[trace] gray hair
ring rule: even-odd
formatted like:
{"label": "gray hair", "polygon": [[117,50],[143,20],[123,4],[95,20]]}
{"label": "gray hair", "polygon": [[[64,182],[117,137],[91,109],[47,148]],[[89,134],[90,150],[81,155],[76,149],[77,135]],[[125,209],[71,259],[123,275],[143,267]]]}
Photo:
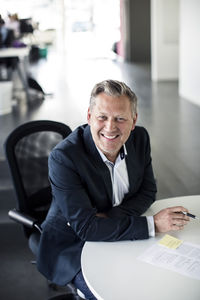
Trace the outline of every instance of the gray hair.
{"label": "gray hair", "polygon": [[132,111],[133,117],[137,114],[137,98],[134,92],[123,82],[122,82],[115,80],[105,80],[101,82],[96,84],[93,89],[91,93],[90,102],[90,108],[91,110],[96,103],[96,98],[98,94],[103,93],[104,93],[110,96],[117,97],[123,96],[127,96],[130,102]]}

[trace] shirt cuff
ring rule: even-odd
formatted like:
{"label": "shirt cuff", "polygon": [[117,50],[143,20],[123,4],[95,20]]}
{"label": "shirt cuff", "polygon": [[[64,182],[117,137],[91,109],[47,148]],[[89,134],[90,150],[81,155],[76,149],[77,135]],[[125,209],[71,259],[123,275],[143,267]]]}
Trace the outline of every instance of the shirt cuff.
{"label": "shirt cuff", "polygon": [[153,216],[148,216],[146,217],[147,221],[148,229],[149,233],[149,237],[155,237],[155,228]]}

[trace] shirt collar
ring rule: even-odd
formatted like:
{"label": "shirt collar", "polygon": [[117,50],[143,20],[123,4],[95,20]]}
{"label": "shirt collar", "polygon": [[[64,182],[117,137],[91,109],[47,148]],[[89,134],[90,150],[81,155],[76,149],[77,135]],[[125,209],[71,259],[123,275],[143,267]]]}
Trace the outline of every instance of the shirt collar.
{"label": "shirt collar", "polygon": [[[116,159],[117,162],[119,159],[122,160],[126,157],[124,156],[127,156],[127,152],[125,144],[123,145],[122,146],[118,155]],[[106,162],[110,162],[100,149],[95,145],[104,163]]]}

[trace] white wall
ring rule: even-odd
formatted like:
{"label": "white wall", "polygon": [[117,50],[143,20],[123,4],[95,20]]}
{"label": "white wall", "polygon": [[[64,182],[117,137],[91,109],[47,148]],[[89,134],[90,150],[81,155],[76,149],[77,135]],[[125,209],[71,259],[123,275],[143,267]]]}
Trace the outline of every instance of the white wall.
{"label": "white wall", "polygon": [[200,0],[181,0],[180,3],[180,59],[179,82],[179,94],[183,97],[199,105],[200,105]]}
{"label": "white wall", "polygon": [[152,80],[158,81],[161,80],[174,80],[178,79],[178,71],[179,67],[178,63],[179,61],[178,57],[179,53],[179,0],[151,0],[151,57],[152,67],[151,72]]}

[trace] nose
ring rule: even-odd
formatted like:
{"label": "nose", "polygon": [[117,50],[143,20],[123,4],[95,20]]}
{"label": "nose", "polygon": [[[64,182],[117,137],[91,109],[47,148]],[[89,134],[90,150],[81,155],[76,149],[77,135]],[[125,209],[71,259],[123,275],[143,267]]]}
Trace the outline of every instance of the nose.
{"label": "nose", "polygon": [[107,119],[105,123],[105,128],[108,132],[112,132],[116,127],[115,120],[110,118],[111,119]]}

